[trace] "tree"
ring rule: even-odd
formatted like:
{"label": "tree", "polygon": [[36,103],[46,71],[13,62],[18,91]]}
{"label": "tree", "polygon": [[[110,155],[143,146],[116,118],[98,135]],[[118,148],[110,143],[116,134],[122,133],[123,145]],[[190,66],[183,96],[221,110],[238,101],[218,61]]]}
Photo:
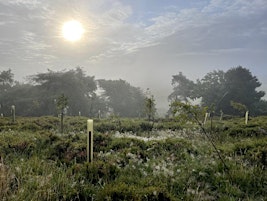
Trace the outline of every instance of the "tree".
{"label": "tree", "polygon": [[172,79],[173,92],[170,94],[168,98],[171,102],[176,101],[183,101],[187,102],[191,99],[193,99],[197,98],[197,95],[195,90],[196,84],[192,81],[188,79],[187,79],[180,71],[178,75],[174,75]]}
{"label": "tree", "polygon": [[37,105],[34,98],[37,92],[32,85],[20,83],[14,80],[14,75],[11,71],[10,69],[6,71],[2,71],[0,74],[0,97],[1,113],[5,115],[9,115],[10,113],[11,106],[14,105],[16,106],[16,113],[19,115],[31,115],[36,112],[36,107]]}
{"label": "tree", "polygon": [[107,101],[106,102],[108,107],[112,110],[114,114],[119,115],[125,117],[137,117],[141,115],[143,109],[145,96],[144,95],[140,88],[134,87],[125,81],[120,79],[121,80],[98,80],[99,86],[99,87],[103,89],[102,98]]}
{"label": "tree", "polygon": [[203,107],[199,107],[198,105],[192,105],[189,103],[184,103],[177,101],[171,104],[172,111],[174,115],[178,114],[178,120],[183,119],[184,123],[190,122],[195,123],[200,127],[200,129],[204,135],[208,140],[216,152],[216,153],[224,166],[225,169],[229,175],[230,179],[232,178],[229,172],[229,168],[225,162],[225,161],[220,152],[216,146],[214,140],[206,130],[201,122],[201,118],[203,117],[206,112],[207,108]]}
{"label": "tree", "polygon": [[232,101],[242,104],[247,107],[251,114],[256,114],[256,109],[255,111],[254,105],[258,103],[265,94],[263,91],[257,91],[256,89],[261,86],[261,84],[258,80],[256,76],[253,76],[249,70],[240,66],[239,66],[235,68],[232,68],[225,73],[225,89],[227,93],[221,105],[221,109],[226,113],[231,114],[237,114],[237,111],[232,107],[230,107]]}
{"label": "tree", "polygon": [[55,72],[50,70],[46,73],[41,73],[30,77],[30,80],[34,82],[37,89],[38,89],[39,93],[38,101],[39,101],[41,106],[40,109],[43,115],[50,115],[54,113],[55,109],[54,100],[57,98],[58,94],[64,94],[68,97],[69,107],[69,113],[72,115],[78,115],[80,111],[84,114],[89,114],[92,110],[95,94],[96,88],[97,90],[96,83],[94,77],[86,76],[81,68],[77,68],[74,70],[65,71],[61,71]]}
{"label": "tree", "polygon": [[198,82],[198,92],[200,96],[202,98],[201,102],[203,106],[207,106],[210,108],[214,107],[214,112],[219,112],[220,108],[220,104],[223,98],[224,98],[225,90],[225,77],[224,79],[225,74],[223,71],[219,70],[220,71],[213,71],[207,74],[199,81]]}
{"label": "tree", "polygon": [[10,112],[10,107],[13,105],[17,106],[16,107],[16,112],[18,115],[27,116],[37,116],[41,115],[43,114],[39,113],[40,105],[40,101],[39,103],[37,96],[38,98],[39,91],[33,86],[29,84],[24,84],[16,83],[16,84],[6,91],[5,95],[1,97],[1,101],[3,106],[1,111],[5,114],[9,114]]}
{"label": "tree", "polygon": [[7,105],[6,101],[4,100],[6,95],[8,91],[12,86],[14,82],[14,78],[13,80],[14,75],[11,71],[11,69],[8,70],[0,72],[0,105],[1,113],[5,113],[3,112],[7,110],[6,104]]}
{"label": "tree", "polygon": [[231,102],[237,103],[247,108],[251,112],[249,113],[254,115],[264,113],[259,107],[265,104],[261,99],[265,94],[263,91],[257,91],[256,89],[262,85],[258,80],[257,77],[253,76],[249,70],[240,66],[232,68],[226,72],[220,71],[214,71],[209,73],[195,83],[184,76],[180,72],[179,75],[173,76],[172,84],[175,86],[172,93],[169,97],[169,99],[176,101],[178,100],[188,102],[188,100],[200,97],[202,106],[207,106],[215,112],[219,113],[219,111],[228,114],[232,114],[236,115],[240,112],[233,107],[232,108]]}
{"label": "tree", "polygon": [[7,90],[8,88],[12,88],[11,87],[14,82],[14,75],[11,71],[11,69],[10,69],[6,71],[2,71],[0,74],[0,90],[3,91]]}
{"label": "tree", "polygon": [[239,114],[243,114],[241,115],[245,114],[246,110],[247,112],[247,107],[244,105],[243,104],[232,101],[231,100],[230,104],[233,108],[239,112],[241,113]]}
{"label": "tree", "polygon": [[146,97],[145,100],[145,113],[148,118],[148,121],[154,120],[154,119],[156,112],[156,106],[154,96],[149,93]]}
{"label": "tree", "polygon": [[253,105],[253,110],[255,114],[260,115],[267,115],[267,101],[265,100],[260,100],[260,101],[254,104]]}
{"label": "tree", "polygon": [[64,112],[67,108],[68,102],[68,98],[63,94],[62,94],[57,98],[56,103],[57,108],[60,112],[61,121],[59,122],[61,122],[60,126],[61,124],[60,128],[60,132],[63,133],[64,127],[63,123],[64,117],[64,113],[66,112]]}

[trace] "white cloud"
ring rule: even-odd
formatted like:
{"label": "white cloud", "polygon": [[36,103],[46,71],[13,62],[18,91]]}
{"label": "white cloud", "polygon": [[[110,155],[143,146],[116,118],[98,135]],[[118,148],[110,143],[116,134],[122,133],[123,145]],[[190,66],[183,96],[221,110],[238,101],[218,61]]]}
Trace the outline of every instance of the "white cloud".
{"label": "white cloud", "polygon": [[0,0],[0,3],[5,5],[22,6],[26,7],[28,9],[34,9],[41,5],[42,1],[38,0],[7,0],[9,1],[4,0]]}

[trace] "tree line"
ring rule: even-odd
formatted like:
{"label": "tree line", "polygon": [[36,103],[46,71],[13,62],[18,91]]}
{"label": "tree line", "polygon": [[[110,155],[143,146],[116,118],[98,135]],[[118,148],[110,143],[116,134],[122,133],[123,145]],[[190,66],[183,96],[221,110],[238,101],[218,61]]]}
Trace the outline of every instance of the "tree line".
{"label": "tree line", "polygon": [[[14,75],[10,69],[5,71],[0,72],[0,113],[4,115],[10,115],[10,109],[12,105],[16,105],[16,114],[23,116],[31,116],[58,115],[58,102],[63,94],[67,99],[67,105],[63,110],[69,115],[80,115],[94,117],[106,116],[112,114],[124,117],[147,117],[152,121],[156,113],[156,109],[155,100],[153,95],[147,95],[142,89],[132,86],[124,80],[108,80],[102,79],[96,80],[94,76],[89,76],[79,67],[71,70],[57,71],[48,70],[47,72],[28,76],[27,83],[20,83],[14,80]],[[248,110],[254,115],[267,115],[267,101],[262,99],[266,92],[256,90],[262,85],[256,77],[247,69],[240,66],[231,69],[226,72],[219,70],[208,73],[201,79],[194,81],[188,79],[182,72],[172,77],[173,92],[168,97],[170,104],[177,101],[184,102],[188,102],[197,101],[202,106],[207,106],[212,113],[223,113],[231,115],[237,115]]]}
{"label": "tree line", "polygon": [[10,114],[10,109],[12,105],[16,105],[16,114],[23,116],[32,116],[55,115],[59,113],[57,106],[62,94],[67,98],[68,103],[66,108],[64,108],[68,115],[81,115],[93,117],[104,116],[108,114],[112,114],[127,117],[134,117],[145,116],[144,108],[145,104],[145,95],[141,89],[130,85],[130,84],[123,80],[97,80],[92,76],[87,76],[81,68],[78,68],[66,71],[56,71],[48,70],[47,72],[34,75],[28,76],[26,85],[13,80],[14,74],[9,70],[0,72],[0,96],[1,112],[5,115]]}
{"label": "tree line", "polygon": [[204,107],[208,107],[211,113],[219,114],[240,115],[248,111],[253,115],[267,115],[267,101],[263,99],[265,92],[257,90],[261,85],[257,77],[252,75],[252,73],[247,69],[239,66],[230,69],[226,72],[219,70],[215,70],[206,74],[203,78],[193,81],[184,76],[182,72],[172,77],[173,92],[169,95],[168,99],[172,102],[178,101],[187,103],[199,100],[199,104]]}

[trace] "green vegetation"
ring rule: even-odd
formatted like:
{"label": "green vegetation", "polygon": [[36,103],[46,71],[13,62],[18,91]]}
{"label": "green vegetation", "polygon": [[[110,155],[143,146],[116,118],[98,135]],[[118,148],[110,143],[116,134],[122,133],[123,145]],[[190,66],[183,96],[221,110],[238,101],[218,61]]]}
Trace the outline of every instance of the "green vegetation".
{"label": "green vegetation", "polygon": [[228,168],[226,169],[213,148],[198,126],[189,121],[183,122],[178,119],[168,119],[156,120],[153,125],[147,121],[139,119],[123,119],[116,117],[100,120],[94,119],[94,160],[91,164],[86,162],[86,117],[64,117],[64,134],[60,134],[60,119],[56,117],[48,117],[26,118],[18,117],[14,123],[8,118],[0,118],[0,200],[123,200],[167,200],[258,200],[266,200],[267,182],[267,117],[256,117],[249,120],[248,125],[244,124],[244,119],[236,118],[220,121],[215,118],[205,124],[205,129],[215,144]]}
{"label": "green vegetation", "polygon": [[48,70],[48,72],[29,76],[28,79],[28,84],[23,84],[16,81],[15,82],[13,73],[9,70],[0,72],[0,113],[5,116],[9,116],[12,104],[16,106],[16,114],[22,116],[31,116],[58,115],[57,110],[59,96],[63,94],[68,100],[68,107],[66,111],[68,115],[81,115],[95,117],[103,116],[104,117],[110,113],[126,117],[137,117],[144,116],[144,102],[145,96],[141,89],[130,85],[130,84],[123,80],[95,80],[94,76],[88,76],[81,68],[77,67],[76,69],[59,71]]}
{"label": "green vegetation", "polygon": [[189,102],[196,99],[200,100],[202,106],[206,106],[213,110],[210,112],[215,112],[218,116],[222,112],[229,115],[240,115],[240,111],[249,110],[250,114],[255,115],[266,115],[267,101],[263,99],[265,92],[263,91],[258,91],[258,89],[261,85],[260,81],[247,69],[241,66],[237,66],[239,67],[232,68],[225,72],[221,71],[214,71],[207,74],[200,80],[194,82],[186,78],[181,72],[177,75],[174,75],[172,81],[173,88],[173,92],[169,96],[169,100],[173,102],[178,101]]}
{"label": "green vegetation", "polygon": [[[157,117],[157,110],[155,97],[148,90],[147,94],[140,88],[132,86],[124,80],[106,80],[102,79],[96,80],[94,76],[88,76],[80,67],[70,70],[56,71],[48,70],[47,72],[29,76],[26,83],[20,83],[14,80],[14,76],[10,69],[0,72],[0,112],[1,116],[9,116],[12,105],[16,107],[16,115],[23,116],[56,116],[60,114],[57,110],[57,100],[62,93],[68,100],[68,107],[64,110],[66,114],[72,116],[79,115],[102,118],[114,115],[121,117],[134,118],[147,118],[152,121]],[[168,97],[170,103],[178,101],[187,102],[191,102],[197,99],[201,106],[209,107],[209,112],[218,115],[243,115],[243,113],[248,111],[251,116],[267,115],[267,102],[264,98],[265,92],[258,90],[261,84],[257,77],[253,75],[248,69],[238,66],[225,72],[221,71],[214,71],[207,74],[200,80],[192,81],[186,78],[181,72],[177,75],[173,75],[172,80],[173,91]]]}

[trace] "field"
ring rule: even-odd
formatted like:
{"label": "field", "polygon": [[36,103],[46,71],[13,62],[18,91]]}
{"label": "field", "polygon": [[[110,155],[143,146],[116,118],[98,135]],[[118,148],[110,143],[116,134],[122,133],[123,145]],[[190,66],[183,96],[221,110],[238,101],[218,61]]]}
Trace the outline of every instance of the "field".
{"label": "field", "polygon": [[[124,119],[116,117],[100,120],[94,119],[94,158],[92,163],[86,163],[86,117],[66,117],[64,123],[64,134],[59,133],[59,119],[55,117],[25,118],[18,117],[13,124],[9,118],[0,118],[0,200],[36,200],[40,201],[71,200],[129,200],[140,201],[147,200],[152,201],[161,200],[165,201],[180,200],[234,200],[258,201],[267,199],[267,117],[256,117],[250,119],[246,126],[243,119],[236,118],[222,121],[216,120],[208,123],[204,126],[207,136],[204,135],[199,126],[192,124],[182,124],[173,120],[162,119],[153,123],[138,119]],[[211,139],[215,147],[210,143]]]}

